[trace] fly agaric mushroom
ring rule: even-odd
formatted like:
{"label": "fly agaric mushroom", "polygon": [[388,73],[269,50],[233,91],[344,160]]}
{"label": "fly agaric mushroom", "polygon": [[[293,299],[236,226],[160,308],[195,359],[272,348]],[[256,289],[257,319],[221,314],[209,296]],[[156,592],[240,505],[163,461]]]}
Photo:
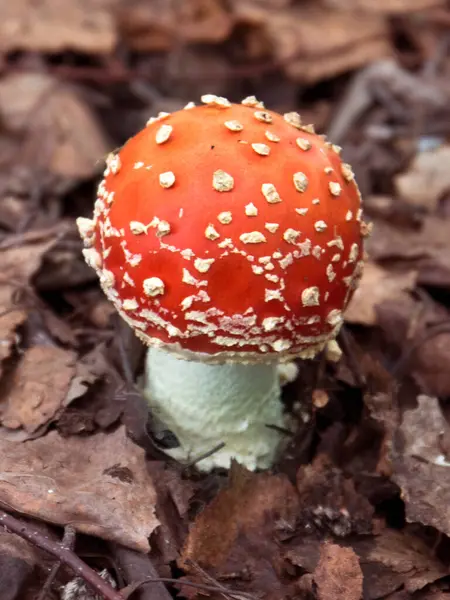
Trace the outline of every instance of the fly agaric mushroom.
{"label": "fly agaric mushroom", "polygon": [[146,361],[145,392],[153,411],[177,437],[180,445],[167,453],[179,460],[191,460],[223,442],[223,447],[198,463],[200,470],[229,466],[233,458],[251,470],[271,466],[282,438],[278,429],[284,422],[277,365],[296,357],[312,358],[335,338],[343,322],[343,312],[362,273],[362,243],[364,235],[360,195],[351,169],[339,156],[340,149],[314,133],[312,126],[304,125],[296,112],[280,115],[268,110],[252,96],[239,105],[209,94],[198,108],[192,104],[173,114],[162,113],[108,159],[104,177],[99,186],[93,219],[78,218],[78,226],[85,245],[84,258],[96,271],[105,294],[143,342],[149,346]]}

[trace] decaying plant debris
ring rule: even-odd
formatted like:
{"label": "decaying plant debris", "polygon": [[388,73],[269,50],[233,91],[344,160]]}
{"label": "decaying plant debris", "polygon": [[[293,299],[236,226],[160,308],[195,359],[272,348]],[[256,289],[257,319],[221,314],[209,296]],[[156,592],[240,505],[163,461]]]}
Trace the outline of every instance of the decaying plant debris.
{"label": "decaying plant debris", "polygon": [[[131,0],[17,0],[0,6],[0,495],[0,596],[1,600],[121,598],[220,598],[326,600],[444,600],[450,597],[450,435],[449,431],[450,367],[450,116],[449,3],[443,0]],[[348,310],[340,342],[345,354],[337,365],[322,358],[299,366],[299,377],[284,388],[286,407],[298,421],[298,430],[273,472],[251,474],[235,464],[229,473],[202,474],[167,459],[160,450],[171,440],[167,433],[151,434],[145,406],[134,381],[142,371],[142,347],[116,318],[83,260],[74,217],[90,214],[97,180],[108,151],[120,145],[159,110],[174,111],[207,91],[235,100],[253,93],[276,111],[297,110],[343,148],[344,158],[353,165],[374,230],[367,246],[369,259],[362,282]]]}

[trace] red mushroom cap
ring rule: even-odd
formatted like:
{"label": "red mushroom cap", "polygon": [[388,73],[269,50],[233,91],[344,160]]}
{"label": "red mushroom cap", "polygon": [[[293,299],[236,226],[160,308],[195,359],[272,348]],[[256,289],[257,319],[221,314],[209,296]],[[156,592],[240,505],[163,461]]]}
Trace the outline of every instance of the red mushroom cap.
{"label": "red mushroom cap", "polygon": [[351,168],[340,160],[339,149],[314,133],[313,127],[303,125],[297,112],[282,116],[266,109],[252,97],[237,105],[210,94],[201,98],[205,104],[154,118],[116,154],[108,156],[104,177],[98,190],[93,220],[79,218],[78,225],[85,244],[85,259],[97,271],[104,292],[144,342],[191,358],[191,352],[204,354],[201,358],[210,362],[286,360],[294,356],[311,357],[321,350],[327,341],[334,338],[343,322],[342,315],[362,272],[362,241],[366,228],[361,220],[360,196]]}

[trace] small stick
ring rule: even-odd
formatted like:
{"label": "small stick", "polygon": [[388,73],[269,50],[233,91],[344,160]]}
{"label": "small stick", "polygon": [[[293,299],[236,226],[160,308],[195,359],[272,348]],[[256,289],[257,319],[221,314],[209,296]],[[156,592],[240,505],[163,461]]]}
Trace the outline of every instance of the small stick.
{"label": "small stick", "polygon": [[226,446],[224,442],[220,442],[215,446],[211,449],[198,456],[190,462],[185,465],[184,466],[184,470],[188,469],[193,466],[194,466],[199,462],[204,459],[208,458]]}
{"label": "small stick", "polygon": [[[58,560],[53,566],[49,575],[46,580],[37,600],[45,600],[55,579],[60,568],[62,564],[62,560]],[[64,528],[64,533],[62,541],[62,545],[68,549],[73,551],[75,542],[76,532],[72,526],[68,525]]]}
{"label": "small stick", "polygon": [[124,600],[128,600],[132,594],[144,585],[152,583],[166,583],[190,587],[205,591],[214,592],[219,592],[237,600],[245,599],[250,600],[256,600],[257,596],[244,592],[231,590],[220,585],[210,585],[184,580],[172,578],[159,577],[157,578],[148,578],[130,585],[122,590],[127,594]]}
{"label": "small stick", "polygon": [[97,572],[92,569],[85,563],[72,551],[60,542],[56,542],[48,538],[32,528],[27,524],[19,520],[5,512],[0,510],[0,524],[12,532],[55,557],[62,563],[71,569],[76,575],[80,577],[96,592],[102,595],[105,600],[125,600],[123,595],[112,588]]}

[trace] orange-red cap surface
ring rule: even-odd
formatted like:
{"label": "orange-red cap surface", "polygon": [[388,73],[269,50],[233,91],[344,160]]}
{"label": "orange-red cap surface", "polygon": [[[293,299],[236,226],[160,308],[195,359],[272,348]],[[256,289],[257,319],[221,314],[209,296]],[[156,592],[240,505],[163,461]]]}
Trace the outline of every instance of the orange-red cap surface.
{"label": "orange-red cap surface", "polygon": [[116,154],[108,157],[105,175],[99,187],[93,218],[77,220],[86,247],[84,251],[87,262],[97,270],[103,289],[124,318],[147,344],[162,347],[189,357],[191,352],[204,353],[203,360],[217,361],[238,360],[251,362],[313,356],[339,331],[343,312],[362,272],[362,239],[366,228],[361,220],[360,196],[350,167],[342,162],[338,149],[313,132],[312,127],[303,125],[298,114],[277,115],[250,97],[238,105],[211,95],[202,98],[205,104],[155,118]]}

